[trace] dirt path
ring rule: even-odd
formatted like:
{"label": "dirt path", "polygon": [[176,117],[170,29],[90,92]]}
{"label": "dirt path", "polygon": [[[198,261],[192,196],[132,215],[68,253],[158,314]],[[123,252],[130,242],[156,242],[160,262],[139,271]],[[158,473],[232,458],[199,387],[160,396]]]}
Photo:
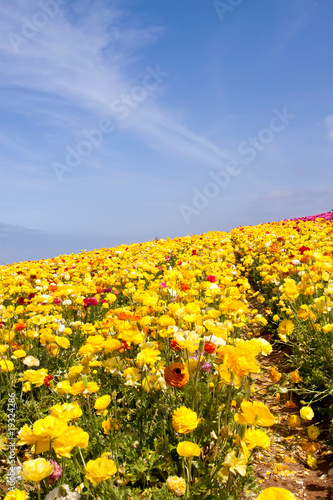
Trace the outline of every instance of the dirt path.
{"label": "dirt path", "polygon": [[[273,349],[271,355],[261,358],[262,372],[258,375],[255,385],[257,389],[254,396],[267,405],[278,420],[276,425],[271,428],[269,432],[271,439],[271,448],[269,452],[264,451],[258,452],[255,456],[255,468],[258,484],[262,489],[272,486],[285,488],[292,492],[298,500],[333,500],[333,449],[327,446],[327,434],[323,431],[317,440],[313,441],[308,438],[306,427],[301,425],[292,429],[288,423],[289,415],[299,415],[299,411],[302,406],[296,395],[290,389],[286,393],[279,391],[279,383],[273,385],[269,375],[271,368],[275,367],[282,374],[281,381],[287,379],[287,375],[291,370],[288,364],[286,354],[282,351],[277,351]],[[318,464],[311,467],[307,464],[307,456],[313,452]],[[315,418],[310,424],[316,424]],[[283,390],[288,389],[287,384]]]}

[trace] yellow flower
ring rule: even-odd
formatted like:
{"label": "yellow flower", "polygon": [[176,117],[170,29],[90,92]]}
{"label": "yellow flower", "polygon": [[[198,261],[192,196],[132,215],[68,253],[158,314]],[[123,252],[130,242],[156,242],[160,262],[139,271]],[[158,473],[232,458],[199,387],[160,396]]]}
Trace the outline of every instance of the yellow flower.
{"label": "yellow flower", "polygon": [[179,455],[187,458],[195,456],[200,456],[200,450],[199,446],[195,443],[194,443],[187,441],[182,441],[184,442],[180,442],[177,446],[177,452]]}
{"label": "yellow flower", "polygon": [[162,353],[159,350],[150,348],[145,348],[138,354],[137,359],[139,365],[149,364],[152,366],[154,365],[156,361],[160,359],[158,355]]}
{"label": "yellow flower", "polygon": [[270,440],[266,433],[265,432],[258,429],[250,429],[250,428],[246,430],[246,431],[243,439],[246,444],[248,449],[254,449],[252,448],[259,446],[257,447],[268,448],[270,445]]}
{"label": "yellow flower", "polygon": [[48,369],[42,369],[38,370],[25,370],[23,373],[23,377],[19,380],[24,382],[27,381],[33,384],[37,387],[43,385],[44,381],[45,378],[48,373]]}
{"label": "yellow flower", "polygon": [[227,454],[225,458],[223,464],[225,469],[221,471],[222,475],[226,476],[229,472],[234,473],[238,472],[241,476],[245,476],[246,472],[246,466],[247,462],[243,454],[242,454],[238,457],[237,458],[235,450],[233,450]]}
{"label": "yellow flower", "polygon": [[111,401],[111,396],[109,395],[105,395],[100,397],[95,401],[94,408],[99,411],[97,413],[99,414],[108,407]]}
{"label": "yellow flower", "polygon": [[320,433],[320,429],[316,426],[314,425],[312,425],[308,427],[307,431],[308,435],[311,440],[316,440],[318,437]]}
{"label": "yellow flower", "polygon": [[290,320],[284,320],[279,324],[278,328],[278,332],[283,335],[289,335],[293,332],[294,328],[294,325],[292,321]]}
{"label": "yellow flower", "polygon": [[52,442],[52,446],[57,455],[62,456],[69,457],[72,449],[77,446],[82,449],[87,447],[89,442],[89,434],[79,427],[71,426],[66,429],[67,430]]}
{"label": "yellow flower", "polygon": [[241,404],[241,409],[242,413],[236,413],[234,417],[236,422],[239,424],[245,423],[252,426],[255,425],[259,425],[264,427],[268,427],[274,425],[275,421],[275,417],[271,413],[267,406],[262,403],[254,401],[253,403],[244,400]]}
{"label": "yellow flower", "polygon": [[114,461],[104,457],[97,458],[99,459],[89,461],[86,466],[86,473],[85,478],[92,482],[95,487],[97,485],[101,482],[110,479],[112,475],[114,475],[117,471],[117,469]]}
{"label": "yellow flower", "polygon": [[40,438],[46,438],[53,439],[59,436],[64,433],[68,426],[67,422],[65,420],[56,417],[52,415],[50,415],[42,419],[37,420],[33,425],[33,433]]}
{"label": "yellow flower", "polygon": [[288,423],[291,428],[296,428],[300,426],[301,422],[300,417],[297,415],[289,415],[288,418]]}
{"label": "yellow flower", "polygon": [[166,385],[165,381],[163,377],[158,377],[157,375],[153,374],[148,374],[142,381],[142,387],[147,394],[148,392],[162,390],[166,390]]}
{"label": "yellow flower", "polygon": [[11,372],[14,368],[14,364],[9,360],[0,360],[0,364],[1,372]]}
{"label": "yellow flower", "polygon": [[292,493],[287,490],[283,488],[277,487],[271,487],[264,489],[259,495],[256,500],[296,500],[296,498]]}
{"label": "yellow flower", "polygon": [[174,430],[178,433],[182,434],[186,434],[196,429],[199,423],[200,423],[200,419],[197,418],[197,414],[192,410],[183,406],[175,410],[172,417],[172,423]]}
{"label": "yellow flower", "polygon": [[300,415],[302,419],[310,421],[314,417],[314,413],[311,407],[307,406],[303,406],[300,411]]}
{"label": "yellow flower", "polygon": [[119,429],[120,425],[119,426],[119,421],[115,419],[113,420],[112,421],[109,417],[108,419],[102,422],[102,426],[104,431],[104,434],[109,434],[109,433],[112,429],[117,430]]}
{"label": "yellow flower", "polygon": [[50,408],[51,412],[50,416],[51,415],[60,418],[67,421],[74,420],[82,416],[82,411],[79,405],[71,403],[65,403],[63,404],[58,404]]}
{"label": "yellow flower", "polygon": [[28,497],[26,491],[17,489],[11,491],[9,491],[4,498],[4,500],[26,500]]}
{"label": "yellow flower", "polygon": [[69,380],[65,380],[60,382],[59,382],[54,389],[55,392],[61,394],[61,395],[66,394],[70,394],[71,392],[71,385]]}
{"label": "yellow flower", "polygon": [[333,331],[333,324],[328,324],[324,326],[323,327],[323,331],[325,334],[330,333]]}
{"label": "yellow flower", "polygon": [[21,349],[17,350],[15,350],[12,355],[12,356],[14,359],[18,359],[22,358],[26,356],[26,351],[25,351]]}
{"label": "yellow flower", "polygon": [[118,339],[114,339],[110,337],[105,341],[104,348],[105,353],[108,353],[112,351],[119,350],[122,344]]}
{"label": "yellow flower", "polygon": [[21,475],[24,480],[29,481],[35,482],[39,482],[43,479],[51,475],[55,467],[48,461],[44,458],[37,458],[39,459],[29,460],[23,463],[23,468],[21,472]]}
{"label": "yellow flower", "polygon": [[81,365],[77,365],[70,367],[70,368],[68,372],[68,378],[71,382],[75,382],[83,370],[83,366]]}
{"label": "yellow flower", "polygon": [[141,378],[141,375],[139,369],[135,367],[132,367],[125,369],[122,375],[123,375],[126,379],[125,385],[131,386],[136,384]]}
{"label": "yellow flower", "polygon": [[71,394],[75,396],[77,395],[84,394],[91,394],[98,391],[99,387],[96,382],[88,382],[86,388],[83,381],[79,381],[79,382],[74,383],[71,388]]}
{"label": "yellow flower", "polygon": [[281,287],[280,288],[284,295],[283,298],[285,298],[291,301],[294,301],[299,295],[299,291],[296,283],[293,279],[287,278],[286,279],[283,286]]}
{"label": "yellow flower", "polygon": [[166,483],[168,490],[176,496],[181,496],[185,494],[186,490],[186,482],[183,478],[176,476],[169,476],[166,481]]}
{"label": "yellow flower", "polygon": [[55,341],[59,346],[65,349],[68,349],[70,345],[70,341],[65,337],[56,336]]}

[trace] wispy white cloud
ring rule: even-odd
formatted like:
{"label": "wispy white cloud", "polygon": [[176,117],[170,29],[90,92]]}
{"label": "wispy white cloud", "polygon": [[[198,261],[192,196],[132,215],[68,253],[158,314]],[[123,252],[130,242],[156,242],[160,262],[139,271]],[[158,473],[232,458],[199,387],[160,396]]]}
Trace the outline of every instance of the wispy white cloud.
{"label": "wispy white cloud", "polygon": [[[143,46],[156,42],[163,34],[164,30],[161,26],[138,27],[138,21],[130,21],[115,1],[108,9],[98,9],[99,2],[89,4],[84,12],[76,13],[75,22],[68,12],[62,9],[29,40],[15,45],[17,53],[13,49],[13,33],[21,36],[24,13],[17,3],[0,5],[0,31],[8,36],[0,38],[0,68],[3,85],[14,87],[21,92],[20,99],[29,102],[30,96],[26,91],[42,93],[33,96],[34,104],[30,106],[30,112],[35,121],[40,113],[37,103],[40,98],[45,100],[51,95],[70,108],[59,117],[59,112],[51,106],[46,106],[44,115],[55,125],[61,120],[69,125],[75,122],[74,114],[83,110],[90,112],[96,122],[105,115],[112,117],[119,122],[119,116],[115,113],[113,103],[122,96],[130,93],[135,85],[139,84],[145,72],[145,64],[140,59],[140,50]],[[133,111],[127,119],[120,123],[121,130],[139,135],[146,145],[166,151],[203,161],[209,165],[219,165],[231,156],[230,154],[180,122],[176,112],[165,108],[156,100],[148,98]],[[36,11],[30,10],[25,17],[31,21]],[[155,60],[152,65],[161,63]],[[160,68],[165,72],[169,68]],[[167,81],[161,85],[167,85]]]}

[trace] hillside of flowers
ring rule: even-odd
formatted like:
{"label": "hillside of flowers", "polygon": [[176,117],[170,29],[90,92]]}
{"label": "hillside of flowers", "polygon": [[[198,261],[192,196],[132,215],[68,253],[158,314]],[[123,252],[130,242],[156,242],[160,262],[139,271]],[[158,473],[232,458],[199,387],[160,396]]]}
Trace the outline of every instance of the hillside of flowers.
{"label": "hillside of flowers", "polygon": [[[296,497],[286,489],[272,487],[261,490],[255,479],[253,464],[257,450],[269,451],[277,419],[256,389],[255,380],[262,370],[261,361],[276,348],[290,349],[291,381],[304,400],[298,419],[307,427],[309,444],[325,429],[311,423],[319,403],[325,420],[331,412],[333,319],[331,308],[333,289],[333,226],[329,212],[315,217],[237,228],[228,233],[216,232],[102,249],[32,262],[24,262],[0,267],[0,335],[1,401],[0,480],[5,500],[108,499],[143,499],[292,500]],[[278,388],[281,373],[274,369],[270,374],[272,384]]]}

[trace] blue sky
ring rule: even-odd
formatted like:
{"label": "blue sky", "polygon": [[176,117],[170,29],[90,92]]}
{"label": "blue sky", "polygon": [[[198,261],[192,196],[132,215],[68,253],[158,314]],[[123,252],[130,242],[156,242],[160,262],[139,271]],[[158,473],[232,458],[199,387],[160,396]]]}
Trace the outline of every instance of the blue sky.
{"label": "blue sky", "polygon": [[333,3],[328,0],[229,0],[217,2],[204,0],[90,0],[17,0],[0,4],[0,157],[1,179],[0,217],[0,264],[50,257],[58,254],[159,238],[202,233],[211,230],[228,230],[233,227],[319,213],[333,209],[333,102],[332,33]]}

